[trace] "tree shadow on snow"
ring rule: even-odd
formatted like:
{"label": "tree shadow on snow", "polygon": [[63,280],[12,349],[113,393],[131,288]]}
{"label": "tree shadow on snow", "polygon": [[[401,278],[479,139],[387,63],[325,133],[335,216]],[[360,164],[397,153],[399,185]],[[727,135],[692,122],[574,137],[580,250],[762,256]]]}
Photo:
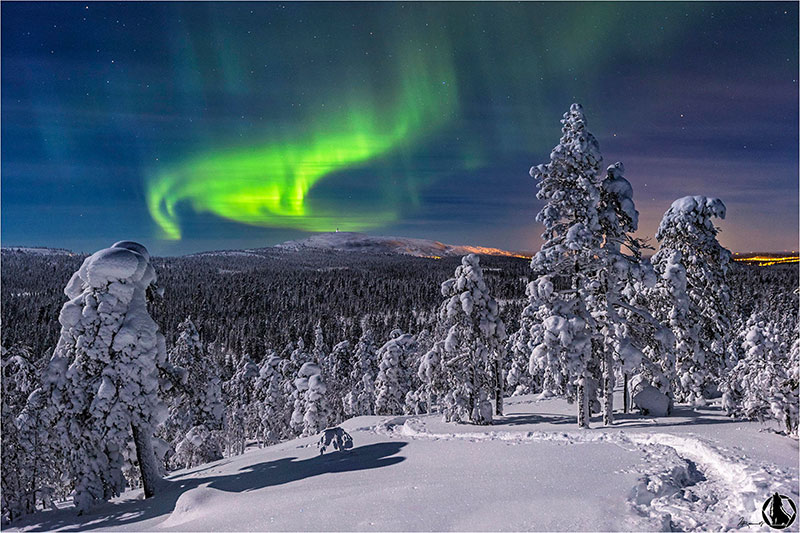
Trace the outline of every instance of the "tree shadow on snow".
{"label": "tree shadow on snow", "polygon": [[[725,417],[720,413],[702,413],[690,408],[684,407],[676,407],[670,416],[662,417],[653,417],[633,412],[629,413],[614,413],[614,425],[611,427],[630,428],[653,428],[658,427],[663,428],[670,427],[691,426],[739,423],[743,421],[729,417]],[[598,421],[602,422],[601,416]]]}
{"label": "tree shadow on snow", "polygon": [[390,457],[407,444],[403,442],[387,442],[363,446],[351,451],[329,453],[302,460],[291,457],[252,465],[243,469],[240,474],[230,475],[218,478],[210,483],[209,487],[228,492],[244,492],[287,483],[327,473],[338,473],[384,467],[393,465],[403,461],[405,457]]}
{"label": "tree shadow on snow", "polygon": [[379,468],[393,465],[405,460],[403,456],[391,457],[407,444],[406,442],[382,442],[359,447],[347,452],[335,452],[300,460],[295,457],[290,457],[252,465],[235,474],[170,480],[164,480],[158,495],[154,498],[102,504],[83,517],[78,517],[81,523],[77,525],[74,509],[51,511],[31,516],[11,525],[15,527],[26,527],[30,531],[49,531],[60,527],[65,531],[82,531],[102,529],[131,524],[162,516],[166,519],[174,511],[177,500],[183,493],[205,484],[213,488],[228,492],[245,492],[288,483],[328,473],[340,473]]}
{"label": "tree shadow on snow", "polygon": [[545,423],[558,425],[563,424],[576,424],[576,415],[571,415],[544,413],[524,413],[520,414],[514,414],[506,415],[502,418],[497,419],[498,425],[507,425],[511,426],[520,425]]}
{"label": "tree shadow on snow", "polygon": [[[692,426],[736,423],[742,421],[737,419],[723,416],[721,411],[706,408],[707,412],[699,412],[689,407],[674,407],[672,415],[665,417],[654,417],[634,412],[624,413],[614,412],[614,424],[609,428],[643,428]],[[536,413],[516,413],[496,418],[496,425],[508,425],[508,426],[545,424],[577,426],[576,415],[572,414]],[[602,415],[593,414],[590,420],[592,427],[602,427]]]}

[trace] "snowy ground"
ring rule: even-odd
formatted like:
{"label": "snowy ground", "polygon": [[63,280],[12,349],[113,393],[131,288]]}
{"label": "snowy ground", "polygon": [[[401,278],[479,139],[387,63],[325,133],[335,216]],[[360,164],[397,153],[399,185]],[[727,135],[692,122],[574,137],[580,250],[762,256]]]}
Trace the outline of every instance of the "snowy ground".
{"label": "snowy ground", "polygon": [[[733,422],[714,409],[682,410],[668,419],[619,414],[615,427],[604,430],[596,417],[590,430],[577,430],[572,407],[562,400],[536,401],[532,395],[507,400],[507,415],[491,427],[446,424],[437,416],[405,417],[358,417],[343,424],[356,441],[353,452],[318,454],[312,438],[299,439],[174,474],[169,479],[169,488],[154,499],[143,500],[133,491],[81,518],[71,510],[47,511],[13,524],[16,529],[31,531],[117,530],[121,531],[384,530],[398,531],[441,530],[477,531],[494,530],[712,530],[737,529],[741,519],[759,523],[761,503],[775,490],[798,500],[798,442],[757,423]],[[742,526],[747,531],[767,530],[766,526]]]}

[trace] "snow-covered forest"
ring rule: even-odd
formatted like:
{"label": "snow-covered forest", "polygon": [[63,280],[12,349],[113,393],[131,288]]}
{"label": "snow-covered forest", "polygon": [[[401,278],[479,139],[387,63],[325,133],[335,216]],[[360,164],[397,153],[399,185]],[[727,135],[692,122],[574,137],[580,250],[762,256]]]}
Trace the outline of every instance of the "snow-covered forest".
{"label": "snow-covered forest", "polygon": [[158,495],[169,472],[241,455],[247,450],[316,435],[351,418],[435,414],[456,440],[464,425],[486,426],[502,419],[515,397],[560,398],[572,405],[572,425],[583,428],[614,425],[619,415],[671,416],[678,408],[703,409],[714,402],[732,419],[770,421],[784,439],[797,439],[800,344],[798,329],[798,272],[795,264],[762,267],[733,263],[730,252],[720,245],[715,221],[726,216],[724,197],[691,196],[674,199],[651,240],[637,239],[638,214],[623,162],[605,162],[580,106],[575,103],[562,119],[562,136],[547,161],[529,170],[544,206],[536,216],[545,243],[532,259],[473,255],[439,259],[312,250],[269,249],[152,259],[143,245],[124,241],[90,255],[2,252],[2,515],[5,523],[70,500],[79,513],[87,513],[130,488],[143,488],[145,496]]}

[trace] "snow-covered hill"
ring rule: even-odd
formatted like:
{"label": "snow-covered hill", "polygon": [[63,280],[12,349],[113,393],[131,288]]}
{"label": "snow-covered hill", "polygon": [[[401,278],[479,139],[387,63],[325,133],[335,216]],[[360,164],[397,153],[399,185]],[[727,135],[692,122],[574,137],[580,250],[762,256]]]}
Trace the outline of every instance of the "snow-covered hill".
{"label": "snow-covered hill", "polygon": [[2,247],[2,253],[17,253],[43,256],[44,255],[76,255],[75,253],[69,250],[58,248],[36,247]]}
{"label": "snow-covered hill", "polygon": [[494,248],[471,246],[450,245],[435,241],[412,238],[384,236],[373,236],[361,233],[347,232],[318,233],[303,240],[285,242],[276,246],[281,249],[294,251],[311,250],[330,250],[354,252],[379,253],[396,253],[422,257],[436,257],[461,256],[471,253],[490,255],[527,257],[531,255],[519,252],[512,252]]}
{"label": "snow-covered hill", "polygon": [[173,474],[165,490],[153,499],[141,500],[139,492],[131,492],[81,518],[70,509],[43,512],[12,525],[16,530],[184,531],[354,531],[619,530],[768,530],[764,527],[740,525],[741,521],[759,523],[761,505],[775,490],[798,500],[798,443],[756,423],[731,421],[717,409],[681,410],[669,419],[620,414],[614,428],[604,430],[594,418],[592,430],[575,428],[574,407],[561,400],[537,401],[532,395],[508,399],[507,415],[488,428],[444,423],[438,416],[358,417],[342,424],[354,437],[355,447],[351,452],[318,454],[314,438],[297,439]]}

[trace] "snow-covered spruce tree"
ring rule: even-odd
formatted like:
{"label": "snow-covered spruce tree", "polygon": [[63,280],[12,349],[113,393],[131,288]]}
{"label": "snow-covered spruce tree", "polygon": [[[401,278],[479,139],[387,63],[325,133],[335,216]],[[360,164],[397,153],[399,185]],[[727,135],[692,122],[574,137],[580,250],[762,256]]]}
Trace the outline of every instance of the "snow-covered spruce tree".
{"label": "snow-covered spruce tree", "polygon": [[324,334],[322,328],[321,321],[317,321],[314,328],[314,345],[311,354],[311,361],[319,365],[326,360],[330,353],[324,339]]}
{"label": "snow-covered spruce tree", "polygon": [[347,416],[371,415],[374,411],[375,397],[374,383],[378,372],[378,362],[375,343],[372,329],[368,327],[365,316],[361,322],[361,329],[362,333],[356,346],[349,380],[352,385],[352,390],[343,398],[344,411]]}
{"label": "snow-covered spruce tree", "polygon": [[783,425],[789,434],[797,433],[798,409],[798,398],[797,361],[800,342],[796,339],[790,351],[788,346],[782,342],[777,329],[770,323],[763,320],[761,316],[755,314],[748,320],[742,345],[744,355],[728,373],[723,383],[723,405],[729,413],[747,418],[763,421],[768,418],[773,418]]}
{"label": "snow-covered spruce tree", "polygon": [[286,434],[284,415],[286,398],[282,388],[282,377],[280,372],[281,358],[276,355],[274,351],[269,349],[259,368],[259,375],[255,382],[254,399],[258,407],[260,422],[261,437],[267,445],[279,442]]}
{"label": "snow-covered spruce tree", "polygon": [[448,375],[445,365],[446,354],[444,345],[444,341],[438,341],[422,356],[418,370],[418,376],[423,385],[417,395],[420,400],[424,402],[426,412],[432,412],[435,410],[440,409],[444,402],[445,397],[449,391]]}
{"label": "snow-covered spruce tree", "polygon": [[96,504],[119,494],[123,488],[123,450],[132,437],[135,444],[146,498],[154,495],[160,480],[151,440],[156,425],[163,420],[166,412],[158,397],[158,368],[166,359],[164,339],[147,311],[146,293],[157,279],[147,251],[141,244],[123,241],[88,257],[66,286],[65,293],[71,299],[62,308],[59,318],[62,328],[48,378],[52,382],[50,399],[61,413],[56,429],[65,435],[66,462],[75,485],[74,501],[81,514]]}
{"label": "snow-covered spruce tree", "polygon": [[33,432],[34,446],[28,447],[27,430],[22,435],[15,420],[25,409],[28,397],[37,385],[36,370],[29,351],[26,347],[13,346],[9,349],[1,348],[2,356],[2,395],[0,399],[2,418],[2,475],[0,479],[2,502],[2,522],[4,523],[35,511],[37,502],[36,491],[41,491],[51,480],[41,477],[47,463],[42,454],[45,450],[34,442],[37,433]]}
{"label": "snow-covered spruce tree", "polygon": [[412,334],[405,334],[399,330],[393,330],[390,335],[391,339],[383,345],[378,352],[378,357],[380,361],[378,374],[375,383],[376,396],[375,401],[375,414],[380,415],[403,414],[404,410],[406,393],[411,390],[408,361],[410,353],[416,351],[416,340]]}
{"label": "snow-covered spruce tree", "polygon": [[[730,252],[719,244],[716,238],[718,231],[711,220],[716,217],[724,219],[726,210],[722,200],[701,196],[687,196],[674,201],[663,217],[656,234],[660,249],[651,260],[656,272],[664,280],[669,266],[679,278],[677,262],[685,269],[687,305],[684,317],[669,317],[670,322],[680,321],[673,330],[679,346],[677,351],[675,392],[677,400],[701,405],[716,386],[726,366],[725,355],[730,321],[729,306],[730,294],[726,278],[731,258]],[[684,304],[679,302],[675,304],[676,311]]]}
{"label": "snow-covered spruce tree", "polygon": [[[21,482],[22,493],[6,492],[7,488],[4,484],[2,497],[10,517],[14,516],[14,507],[16,507],[16,516],[35,510],[37,501],[42,503],[42,507],[52,507],[52,497],[65,499],[73,492],[74,480],[70,478],[69,466],[66,461],[69,445],[68,437],[63,432],[63,424],[56,423],[62,419],[58,408],[51,400],[50,392],[57,389],[47,376],[54,367],[50,366],[45,372],[42,386],[34,390],[27,399],[23,409],[14,422],[17,431],[15,433],[18,449],[21,453],[17,456],[22,462],[14,473],[3,464],[3,482],[7,476]],[[7,441],[9,437],[6,433],[14,429],[3,419],[3,455],[13,449]]]}
{"label": "snow-covered spruce tree", "polygon": [[241,359],[233,375],[223,386],[226,408],[226,414],[225,429],[228,455],[238,455],[244,453],[248,439],[257,437],[260,423],[258,407],[253,400],[253,394],[256,379],[259,375],[259,368],[246,354]]}
{"label": "snow-covered spruce tree", "polygon": [[664,376],[664,369],[669,369],[671,365],[663,363],[672,349],[670,333],[650,313],[647,305],[637,299],[638,293],[655,284],[655,275],[650,264],[642,258],[642,242],[631,235],[638,229],[638,213],[635,209],[632,186],[625,177],[623,164],[618,162],[608,167],[606,175],[600,184],[600,199],[598,205],[598,218],[603,244],[598,254],[601,266],[584,294],[595,325],[593,345],[599,370],[604,425],[613,424],[613,391],[617,372],[625,377],[637,369],[652,382],[660,385],[665,394],[671,395],[670,379]]}
{"label": "snow-covered spruce tree", "polygon": [[314,363],[308,362],[301,367],[295,380],[294,410],[291,421],[292,428],[301,436],[315,435],[327,427],[329,411],[326,395],[326,385],[321,375],[321,368]]}
{"label": "snow-covered spruce tree", "polygon": [[446,359],[442,362],[447,376],[447,392],[443,400],[443,412],[446,420],[482,424],[492,424],[492,408],[490,398],[495,398],[497,412],[501,416],[504,379],[502,372],[504,362],[506,334],[497,303],[490,295],[484,279],[478,256],[472,253],[462,258],[461,265],[456,268],[454,277],[444,282],[441,287],[441,292],[445,299],[439,310],[439,331],[446,332],[446,338],[442,339]]}
{"label": "snow-covered spruce tree", "polygon": [[[197,330],[190,317],[178,325],[178,337],[175,344],[168,354],[169,365],[174,369],[179,369],[180,379],[171,383],[171,390],[167,392],[169,408],[169,416],[160,429],[160,434],[176,451],[180,448],[183,453],[177,453],[170,460],[172,468],[181,468],[190,467],[222,458],[222,451],[219,432],[223,428],[224,416],[224,406],[219,372],[213,360],[206,352]],[[191,431],[191,440],[182,443]]]}
{"label": "snow-covered spruce tree", "polygon": [[530,308],[526,306],[523,311],[519,329],[510,335],[506,344],[506,348],[510,362],[510,366],[506,374],[506,386],[513,396],[531,393],[541,388],[541,380],[539,374],[532,375],[529,370],[531,349],[530,343],[530,329],[532,325],[529,320],[525,320],[526,316],[525,311]]}
{"label": "snow-covered spruce tree", "polygon": [[800,326],[795,329],[794,340],[791,345],[788,359],[783,364],[784,374],[774,386],[776,390],[772,397],[771,408],[774,417],[786,427],[787,432],[796,436],[800,433]]}
{"label": "snow-covered spruce tree", "polygon": [[300,368],[307,362],[314,362],[312,357],[306,349],[303,339],[299,338],[294,346],[290,344],[287,348],[289,351],[289,358],[284,360],[282,371],[284,378],[284,388],[289,395],[294,389],[293,383]]}
{"label": "snow-covered spruce tree", "polygon": [[590,290],[594,275],[602,266],[599,260],[602,231],[598,217],[598,204],[600,200],[600,180],[598,176],[602,159],[597,141],[587,129],[582,107],[574,103],[564,115],[561,140],[551,153],[549,163],[531,168],[530,175],[539,181],[537,198],[546,202],[536,219],[545,226],[542,249],[532,258],[531,265],[535,278],[528,287],[529,306],[543,326],[542,330],[533,332],[530,340],[536,345],[531,354],[531,368],[540,370],[548,381],[560,381],[557,376],[564,376],[568,396],[578,395],[578,426],[589,426],[588,370],[592,352],[592,336],[595,325],[583,299]]}
{"label": "snow-covered spruce tree", "polygon": [[344,400],[349,391],[349,382],[351,351],[350,344],[347,340],[336,343],[321,366],[323,375],[327,377],[326,381],[327,389],[327,400],[329,408],[329,424],[335,425],[344,420]]}

